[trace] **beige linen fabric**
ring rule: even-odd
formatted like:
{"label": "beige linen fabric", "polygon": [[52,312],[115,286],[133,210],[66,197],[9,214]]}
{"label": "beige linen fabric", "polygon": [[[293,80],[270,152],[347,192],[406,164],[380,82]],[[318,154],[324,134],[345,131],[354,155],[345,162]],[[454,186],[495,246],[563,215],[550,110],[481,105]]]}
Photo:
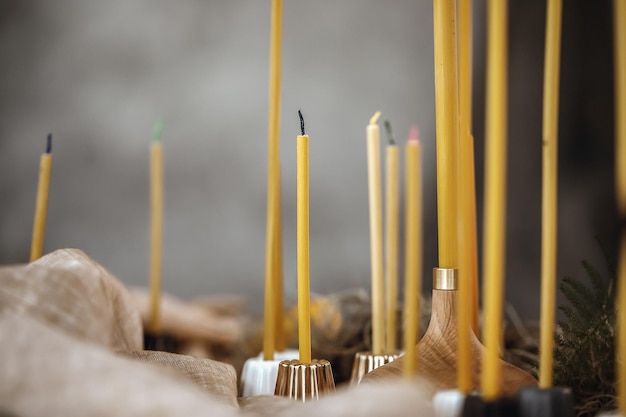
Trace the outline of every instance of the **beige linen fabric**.
{"label": "beige linen fabric", "polygon": [[135,351],[122,353],[126,356],[158,366],[175,370],[189,379],[204,390],[214,395],[230,405],[237,406],[237,376],[235,370],[231,365],[209,359],[205,359],[165,352],[151,351]]}
{"label": "beige linen fabric", "polygon": [[174,374],[137,361],[123,358],[99,346],[79,340],[25,316],[4,315],[0,320],[0,334],[4,336],[0,347],[0,410],[22,417],[38,416],[57,417],[98,417],[137,416],[162,417],[221,416],[227,417],[239,415],[237,408],[202,390],[192,383]]}
{"label": "beige linen fabric", "polygon": [[139,314],[126,288],[115,278],[81,251],[73,249],[63,249],[50,254],[27,266],[0,267],[0,316],[10,313],[27,315],[43,323],[60,329],[76,337],[96,343],[114,350],[140,350],[143,346],[141,322]]}
{"label": "beige linen fabric", "polygon": [[[240,320],[235,316],[222,315],[200,304],[186,303],[170,295],[162,294],[161,299],[161,327],[167,334],[181,340],[198,340],[210,343],[219,343],[231,346],[242,338],[242,325]],[[144,323],[148,323],[150,294],[145,289],[135,288],[130,292],[134,302],[141,314]]]}

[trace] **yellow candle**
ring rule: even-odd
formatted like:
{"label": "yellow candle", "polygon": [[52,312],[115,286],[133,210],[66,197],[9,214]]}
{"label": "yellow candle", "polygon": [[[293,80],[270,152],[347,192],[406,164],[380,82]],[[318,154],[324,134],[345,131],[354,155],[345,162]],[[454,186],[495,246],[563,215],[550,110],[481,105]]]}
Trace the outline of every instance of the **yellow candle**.
{"label": "yellow candle", "polygon": [[299,349],[300,361],[304,363],[311,363],[310,302],[310,283],[309,244],[309,162],[308,145],[309,137],[305,134],[304,121],[299,110],[302,135],[297,136],[297,271],[298,315]]}
{"label": "yellow candle", "polygon": [[552,386],[553,374],[553,355],[555,316],[556,288],[557,219],[558,112],[559,79],[562,0],[548,0],[547,7],[545,54],[544,63],[543,119],[542,186],[542,246],[541,269],[541,296],[539,386],[544,389]]}
{"label": "yellow candle", "polygon": [[383,354],[384,348],[384,314],[383,275],[383,251],[382,218],[381,179],[379,131],[377,121],[381,113],[376,111],[366,129],[367,145],[368,177],[370,232],[371,255],[372,317],[372,353],[376,355]]}
{"label": "yellow candle", "polygon": [[457,51],[456,24],[456,0],[433,0],[434,20],[434,59],[437,144],[436,148],[437,166],[437,194],[439,257],[439,267],[446,268],[457,268],[457,193],[456,189],[457,173],[458,131],[458,104]]}
{"label": "yellow candle", "polygon": [[479,294],[478,271],[478,249],[477,226],[475,179],[474,149],[473,145],[474,141],[473,135],[470,135],[471,145],[469,152],[471,152],[470,161],[470,169],[472,176],[469,186],[469,193],[471,200],[467,216],[471,219],[468,231],[472,246],[471,250],[472,256],[472,262],[469,270],[473,272],[473,277],[471,285],[472,293],[472,301],[471,305],[472,311],[471,322],[473,331],[477,336],[479,333]]}
{"label": "yellow candle", "polygon": [[489,0],[488,4],[486,114],[485,192],[484,231],[484,323],[483,342],[486,348],[483,358],[483,368],[481,384],[482,394],[486,400],[495,400],[500,393],[501,373],[499,359],[504,282],[505,238],[506,168],[507,90],[507,38],[508,17],[506,0]]}
{"label": "yellow candle", "polygon": [[386,225],[385,244],[386,248],[385,269],[386,295],[386,352],[392,354],[397,350],[396,329],[396,319],[398,283],[398,234],[399,198],[398,165],[399,151],[392,137],[389,121],[385,121],[385,127],[387,130],[389,138],[389,144],[386,149],[386,185],[385,189],[386,193],[386,210],[385,215]]}
{"label": "yellow candle", "polygon": [[162,146],[160,137],[163,128],[163,124],[160,120],[155,126],[153,134],[153,140],[151,146],[150,171],[150,198],[151,220],[150,261],[150,311],[148,325],[149,331],[155,334],[160,333],[160,302],[162,262],[163,210],[163,165]]}
{"label": "yellow candle", "polygon": [[47,210],[49,194],[52,159],[51,149],[52,135],[48,133],[47,141],[46,152],[41,155],[40,160],[39,176],[34,220],[30,256],[30,263],[42,257]]}
{"label": "yellow candle", "polygon": [[422,231],[421,148],[415,128],[406,146],[405,167],[405,193],[406,197],[405,224],[405,287],[404,320],[405,324],[404,343],[405,359],[402,373],[407,377],[414,375],[417,365],[416,345],[419,332],[419,304],[421,292],[422,272]]}
{"label": "yellow candle", "polygon": [[[282,230],[282,225],[280,215],[280,172],[279,135],[280,100],[281,60],[282,26],[282,0],[272,0],[271,13],[269,98],[268,133],[268,176],[266,240],[265,275],[264,320],[263,356],[265,360],[273,360],[276,339],[283,337],[276,332],[277,308],[278,299],[282,299],[282,277],[278,277],[277,270],[283,268],[275,266],[275,262],[282,262],[282,255],[275,253],[281,250],[278,240]],[[281,283],[275,282],[280,279]],[[281,290],[281,294],[276,293]]]}
{"label": "yellow candle", "polygon": [[618,209],[622,224],[618,279],[618,308],[617,329],[616,364],[618,408],[621,415],[626,415],[626,358],[624,354],[626,350],[626,230],[624,230],[624,222],[626,218],[626,3],[622,0],[614,0],[614,39],[615,87],[615,120],[616,142],[616,189]]}
{"label": "yellow candle", "polygon": [[274,360],[276,317],[275,298],[276,284],[274,278],[274,268],[275,246],[273,245],[277,228],[275,227],[276,218],[269,214],[273,206],[271,196],[268,196],[268,209],[267,224],[266,247],[265,270],[264,307],[263,345],[263,356],[264,360]]}
{"label": "yellow candle", "polygon": [[[617,344],[616,348],[617,386],[616,390],[618,401],[618,409],[621,416],[626,415],[626,360],[625,356],[626,348],[626,308],[623,307],[626,306],[626,233],[623,229],[621,233],[618,278],[618,307],[617,311],[618,315],[617,320]],[[622,145],[624,145],[624,138],[622,137]]]}
{"label": "yellow candle", "polygon": [[471,132],[471,71],[472,59],[471,0],[459,0],[459,149],[458,193],[459,211],[458,235],[459,287],[458,339],[457,354],[458,367],[457,380],[458,389],[466,395],[473,390],[471,333],[473,325],[477,325],[477,291],[477,246],[475,204],[475,185],[473,139]]}
{"label": "yellow candle", "polygon": [[274,303],[275,307],[274,317],[275,321],[275,345],[276,351],[280,352],[284,351],[286,347],[286,343],[284,327],[284,313],[283,290],[283,272],[282,249],[282,234],[281,221],[282,217],[281,196],[280,172],[279,170],[278,207],[276,218],[278,219],[275,223],[274,227],[276,227],[275,236],[274,262],[273,263],[274,271],[272,275],[275,279],[273,280],[276,287],[274,291],[275,297]]}

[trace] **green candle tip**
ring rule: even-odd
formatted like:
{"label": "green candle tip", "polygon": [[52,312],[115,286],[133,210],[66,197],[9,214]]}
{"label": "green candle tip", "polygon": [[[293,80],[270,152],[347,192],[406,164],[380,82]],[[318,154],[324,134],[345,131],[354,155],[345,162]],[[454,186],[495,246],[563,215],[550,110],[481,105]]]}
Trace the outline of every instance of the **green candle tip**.
{"label": "green candle tip", "polygon": [[384,121],[384,126],[388,139],[389,146],[390,145],[395,145],[396,143],[394,139],[392,134],[391,125],[389,121],[387,120]]}
{"label": "green candle tip", "polygon": [[153,128],[153,131],[152,136],[153,142],[160,142],[162,133],[164,127],[164,123],[162,119],[159,119],[155,124]]}

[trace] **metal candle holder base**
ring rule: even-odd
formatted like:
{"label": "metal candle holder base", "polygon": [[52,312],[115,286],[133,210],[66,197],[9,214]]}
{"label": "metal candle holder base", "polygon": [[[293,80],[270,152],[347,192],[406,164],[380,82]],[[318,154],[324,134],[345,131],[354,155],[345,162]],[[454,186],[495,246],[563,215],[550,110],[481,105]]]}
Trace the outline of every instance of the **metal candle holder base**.
{"label": "metal candle holder base", "polygon": [[575,417],[573,394],[571,389],[562,387],[555,387],[544,389],[536,387],[525,387],[519,390],[517,395],[519,403],[520,417]]}
{"label": "metal candle holder base", "polygon": [[350,383],[352,385],[358,385],[366,374],[381,366],[394,361],[401,355],[397,354],[385,355],[380,354],[375,356],[372,352],[359,352],[355,354]]}
{"label": "metal candle holder base", "polygon": [[335,391],[335,385],[331,365],[329,361],[323,359],[319,360],[315,359],[310,363],[303,363],[297,360],[284,360],[279,364],[275,390],[275,395],[288,397],[303,402],[319,399],[320,395]]}

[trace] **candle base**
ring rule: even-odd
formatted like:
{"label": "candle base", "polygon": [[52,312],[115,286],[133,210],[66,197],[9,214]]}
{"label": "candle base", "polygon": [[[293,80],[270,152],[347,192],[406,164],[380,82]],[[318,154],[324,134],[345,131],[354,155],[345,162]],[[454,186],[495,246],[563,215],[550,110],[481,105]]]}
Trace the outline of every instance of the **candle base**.
{"label": "candle base", "polygon": [[239,389],[242,397],[248,397],[262,395],[273,395],[276,383],[279,365],[282,360],[290,360],[298,357],[300,353],[296,350],[287,350],[282,352],[274,352],[274,360],[264,360],[262,353],[255,357],[250,358],[246,361],[242,370]]}
{"label": "candle base", "polygon": [[463,406],[462,417],[519,417],[519,403],[517,398],[504,397],[491,401],[487,401],[479,396],[471,395],[466,398]]}
{"label": "candle base", "polygon": [[178,344],[177,340],[173,337],[167,334],[159,333],[152,333],[144,332],[144,350],[157,351],[162,351],[172,353],[178,353]]}
{"label": "candle base", "polygon": [[444,390],[436,393],[433,398],[434,417],[462,417],[464,404],[467,396],[464,393],[457,389],[450,390]]}
{"label": "candle base", "polygon": [[385,354],[374,355],[372,352],[357,352],[355,355],[350,384],[353,385],[358,385],[365,375],[381,366],[394,361],[401,355],[398,353],[389,355]]}
{"label": "candle base", "polygon": [[276,382],[275,395],[279,396],[283,396],[304,402],[314,400],[318,400],[321,395],[335,391],[335,385],[331,365],[329,361],[323,359],[319,360],[315,359],[310,363],[304,363],[297,360],[286,360],[279,363],[278,374]]}
{"label": "candle base", "polygon": [[518,394],[520,417],[575,417],[573,396],[571,389],[560,387],[556,387],[545,389],[534,387],[527,387],[520,389]]}

